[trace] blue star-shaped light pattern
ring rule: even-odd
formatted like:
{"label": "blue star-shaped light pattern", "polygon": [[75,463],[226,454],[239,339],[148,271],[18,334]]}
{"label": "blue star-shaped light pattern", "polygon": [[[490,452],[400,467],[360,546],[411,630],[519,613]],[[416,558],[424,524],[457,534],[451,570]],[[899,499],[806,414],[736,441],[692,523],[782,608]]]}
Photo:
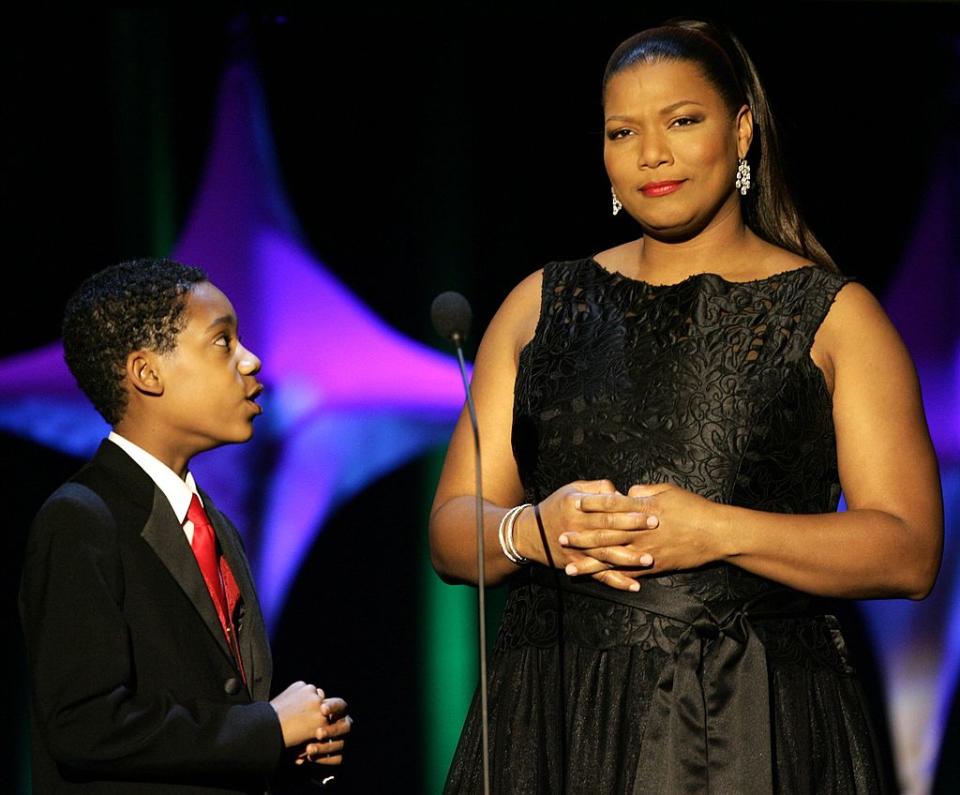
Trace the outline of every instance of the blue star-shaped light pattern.
{"label": "blue star-shaped light pattern", "polygon": [[[382,474],[426,448],[446,440],[464,399],[454,359],[403,337],[375,316],[308,252],[281,186],[260,83],[250,63],[239,61],[229,66],[222,81],[216,127],[203,179],[174,258],[203,268],[235,303],[245,343],[261,357],[267,390],[253,443],[227,447],[199,456],[191,466],[198,479],[244,532],[266,618],[276,620],[300,563],[330,510]],[[57,344],[0,362],[0,427],[77,456],[89,456],[109,429],[76,388]]]}

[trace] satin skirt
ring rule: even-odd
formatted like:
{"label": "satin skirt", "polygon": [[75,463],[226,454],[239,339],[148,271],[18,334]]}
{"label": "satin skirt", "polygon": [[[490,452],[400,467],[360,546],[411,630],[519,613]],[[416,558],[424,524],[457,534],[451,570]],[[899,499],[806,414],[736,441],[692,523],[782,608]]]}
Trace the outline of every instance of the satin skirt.
{"label": "satin skirt", "polygon": [[[618,592],[592,582],[581,583],[533,566],[528,576],[512,587],[489,668],[491,791],[499,795],[555,795],[562,793],[645,795],[804,793],[820,795],[872,795],[894,791],[884,774],[863,696],[836,620],[803,595],[779,587],[741,599],[711,600],[681,584],[646,581],[639,595]],[[444,793],[482,793],[480,697],[475,695],[447,779]]]}

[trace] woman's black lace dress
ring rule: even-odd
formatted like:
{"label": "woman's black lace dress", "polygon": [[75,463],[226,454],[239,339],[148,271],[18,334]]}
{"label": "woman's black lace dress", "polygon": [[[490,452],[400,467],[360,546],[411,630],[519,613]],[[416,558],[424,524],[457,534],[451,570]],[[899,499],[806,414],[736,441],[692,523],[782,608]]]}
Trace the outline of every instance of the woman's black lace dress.
{"label": "woman's black lace dress", "polygon": [[[534,565],[519,571],[512,583],[490,670],[491,785],[497,795],[533,793],[814,793],[818,794],[887,792],[862,697],[837,624],[814,599],[727,564],[643,580],[637,595]],[[822,513],[836,510],[839,488],[830,394],[809,355],[814,335],[845,279],[820,268],[806,267],[754,281],[734,283],[705,272],[673,285],[652,285],[606,271],[593,259],[549,264],[544,271],[541,314],[534,338],[521,354],[515,393],[513,447],[529,503],[540,501],[561,486],[579,479],[611,479],[624,494],[635,483],[671,482],[713,500],[777,513]],[[475,698],[448,777],[447,793],[481,792],[480,716]]]}

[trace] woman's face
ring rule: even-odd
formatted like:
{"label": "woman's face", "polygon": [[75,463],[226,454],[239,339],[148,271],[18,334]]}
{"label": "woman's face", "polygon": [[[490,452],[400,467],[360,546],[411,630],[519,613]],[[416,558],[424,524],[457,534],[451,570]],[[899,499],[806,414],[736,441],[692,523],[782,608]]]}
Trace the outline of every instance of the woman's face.
{"label": "woman's face", "polygon": [[605,95],[605,131],[604,160],[609,179],[625,209],[651,235],[671,239],[691,237],[706,228],[726,208],[737,209],[738,197],[734,186],[738,158],[746,155],[752,132],[752,119],[746,105],[733,114],[713,85],[702,74],[695,62],[669,60],[636,65],[615,75],[607,84]]}

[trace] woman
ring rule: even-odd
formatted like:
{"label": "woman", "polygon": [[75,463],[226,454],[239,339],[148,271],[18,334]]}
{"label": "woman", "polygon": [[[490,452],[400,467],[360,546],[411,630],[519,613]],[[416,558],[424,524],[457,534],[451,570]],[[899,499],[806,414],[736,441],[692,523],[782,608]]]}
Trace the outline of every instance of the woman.
{"label": "woman", "polygon": [[[511,588],[490,672],[492,790],[499,793],[872,793],[890,791],[838,625],[819,598],[924,597],[934,584],[941,554],[942,516],[938,473],[911,361],[897,334],[871,293],[842,276],[800,218],[782,178],[773,117],[751,61],[737,41],[704,22],[681,22],[639,33],[613,52],[604,77],[605,158],[615,213],[622,207],[640,226],[642,237],[587,259],[549,264],[512,290],[488,328],[478,352],[473,383],[484,455],[486,571],[489,584],[509,581]],[[434,566],[447,581],[476,583],[470,427],[462,416],[453,435],[432,512],[430,533]],[[479,714],[473,705],[447,783],[447,792],[477,792],[481,776]],[[848,511],[835,513],[842,483]]]}

